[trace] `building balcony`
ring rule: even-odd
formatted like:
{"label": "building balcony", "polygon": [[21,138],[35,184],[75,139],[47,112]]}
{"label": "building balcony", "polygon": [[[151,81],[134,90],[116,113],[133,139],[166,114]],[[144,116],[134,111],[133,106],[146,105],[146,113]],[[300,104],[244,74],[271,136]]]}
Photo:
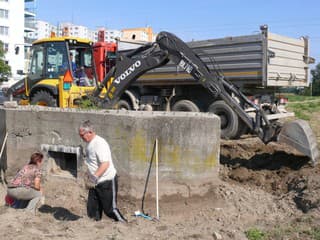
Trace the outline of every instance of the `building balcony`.
{"label": "building balcony", "polygon": [[25,20],[24,27],[24,31],[27,32],[34,32],[36,29],[36,25],[34,20],[28,20],[30,21]]}
{"label": "building balcony", "polygon": [[28,17],[35,17],[36,15],[36,1],[34,0],[25,0],[24,3],[25,1],[24,8],[24,12],[25,18]]}
{"label": "building balcony", "polygon": [[33,8],[25,8],[24,14],[25,18],[31,17],[35,17],[36,16],[35,11],[35,9]]}
{"label": "building balcony", "polygon": [[24,37],[24,40],[25,46],[31,46],[32,44],[36,39],[35,39],[28,37]]}

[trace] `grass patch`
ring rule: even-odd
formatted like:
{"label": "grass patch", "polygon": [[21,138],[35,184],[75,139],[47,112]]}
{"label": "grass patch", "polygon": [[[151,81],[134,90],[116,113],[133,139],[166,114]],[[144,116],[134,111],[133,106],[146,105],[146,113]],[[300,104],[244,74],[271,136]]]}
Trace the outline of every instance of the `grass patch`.
{"label": "grass patch", "polygon": [[316,96],[305,96],[299,95],[289,94],[285,96],[287,97],[289,102],[297,102],[304,101],[315,100],[319,99],[320,101],[320,97]]}
{"label": "grass patch", "polygon": [[267,237],[266,233],[261,230],[257,228],[250,228],[252,229],[248,229],[245,233],[246,237],[250,240],[264,240],[268,239],[265,237]]}
{"label": "grass patch", "polygon": [[267,240],[271,239],[273,240],[292,239],[290,238],[297,239],[305,239],[316,240],[320,240],[320,227],[297,226],[287,226],[286,228],[282,228],[280,227],[266,232]]}
{"label": "grass patch", "polygon": [[304,231],[304,235],[305,234],[308,236],[312,237],[312,239],[316,240],[320,240],[320,227],[314,227],[309,230]]}
{"label": "grass patch", "polygon": [[285,237],[296,235],[296,230],[295,228],[291,226],[283,227],[280,226],[268,231],[268,240],[270,239],[275,240],[280,240],[285,239]]}
{"label": "grass patch", "polygon": [[320,227],[315,227],[314,229],[313,227],[312,234],[313,238],[316,240],[320,240]]}
{"label": "grass patch", "polygon": [[297,218],[286,224],[275,224],[273,228],[269,228],[264,230],[263,231],[256,227],[253,227],[246,231],[245,234],[248,240],[277,240],[292,239],[315,240],[320,240],[320,226],[318,226],[318,218],[314,219],[313,217],[305,217]]}
{"label": "grass patch", "polygon": [[288,110],[294,112],[296,117],[300,119],[309,120],[313,112],[320,111],[320,97],[301,96],[299,95],[288,95],[289,102],[286,108]]}

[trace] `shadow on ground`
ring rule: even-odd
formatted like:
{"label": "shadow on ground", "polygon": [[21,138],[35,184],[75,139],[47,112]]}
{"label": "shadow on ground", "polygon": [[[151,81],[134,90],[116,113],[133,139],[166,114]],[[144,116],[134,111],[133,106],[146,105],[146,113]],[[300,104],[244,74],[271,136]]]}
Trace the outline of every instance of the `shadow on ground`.
{"label": "shadow on ground", "polygon": [[298,156],[284,152],[278,152],[274,153],[267,153],[257,154],[250,158],[251,159],[235,158],[231,159],[231,158],[221,155],[220,156],[220,163],[232,167],[238,167],[242,166],[252,170],[272,170],[270,171],[278,170],[284,167],[290,168],[292,170],[298,170],[307,165],[309,161],[309,158],[304,156]]}
{"label": "shadow on ground", "polygon": [[56,219],[62,221],[75,221],[81,218],[81,217],[75,214],[74,214],[68,210],[64,208],[60,207],[52,207],[48,205],[44,205],[39,208],[39,212],[44,213],[51,213],[54,217]]}

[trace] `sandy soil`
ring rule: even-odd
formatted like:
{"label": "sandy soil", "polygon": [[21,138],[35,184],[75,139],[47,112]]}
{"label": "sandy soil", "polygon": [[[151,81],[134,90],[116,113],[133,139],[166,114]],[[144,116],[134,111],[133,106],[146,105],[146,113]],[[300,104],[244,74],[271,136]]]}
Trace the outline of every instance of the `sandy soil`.
{"label": "sandy soil", "polygon": [[[319,225],[320,221],[320,166],[312,167],[306,158],[290,152],[286,147],[273,144],[264,145],[256,138],[248,136],[240,140],[234,141],[222,141],[221,148],[221,157],[220,180],[205,197],[193,196],[189,198],[183,198],[176,196],[160,200],[160,220],[151,221],[140,217],[133,216],[134,211],[141,209],[141,200],[127,198],[121,190],[118,202],[120,209],[129,221],[128,224],[116,223],[104,217],[101,222],[94,222],[86,217],[85,203],[87,194],[85,188],[73,179],[50,176],[45,179],[46,202],[34,216],[23,211],[5,207],[0,202],[0,225],[1,239],[36,239],[172,239],[246,239],[245,231],[253,227],[268,230],[276,229],[287,237],[277,239],[313,239],[303,231]],[[155,216],[154,200],[146,198],[145,207],[145,212],[151,216]],[[311,125],[316,135],[320,137],[320,126],[316,124],[320,114],[315,114],[311,121]],[[4,199],[5,187],[0,184],[0,199]]]}

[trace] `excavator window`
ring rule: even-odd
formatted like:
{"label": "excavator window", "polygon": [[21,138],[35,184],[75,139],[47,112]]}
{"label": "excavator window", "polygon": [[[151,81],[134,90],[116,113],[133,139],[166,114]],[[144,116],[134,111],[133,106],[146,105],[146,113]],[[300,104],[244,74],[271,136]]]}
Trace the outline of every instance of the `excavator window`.
{"label": "excavator window", "polygon": [[28,75],[27,80],[28,88],[31,89],[33,85],[43,79],[56,79],[65,73],[65,70],[69,68],[69,62],[67,54],[67,50],[64,42],[45,42],[37,44],[32,47],[32,53],[30,68],[30,72]]}
{"label": "excavator window", "polygon": [[96,83],[94,71],[93,60],[92,52],[89,48],[81,47],[77,47],[79,48],[74,48],[70,49],[70,52],[73,52],[74,61],[76,64],[76,68],[74,72],[73,70],[73,75],[75,79],[75,83],[79,86],[95,86],[95,81]]}
{"label": "excavator window", "polygon": [[40,79],[43,73],[44,60],[43,49],[45,49],[41,46],[37,46],[33,48],[32,59],[30,67],[30,71],[32,78],[36,79]]}
{"label": "excavator window", "polygon": [[57,78],[65,73],[66,70],[69,69],[69,59],[65,45],[63,42],[53,42],[49,44],[48,43],[46,54],[46,65],[47,63],[45,74],[47,78]]}

